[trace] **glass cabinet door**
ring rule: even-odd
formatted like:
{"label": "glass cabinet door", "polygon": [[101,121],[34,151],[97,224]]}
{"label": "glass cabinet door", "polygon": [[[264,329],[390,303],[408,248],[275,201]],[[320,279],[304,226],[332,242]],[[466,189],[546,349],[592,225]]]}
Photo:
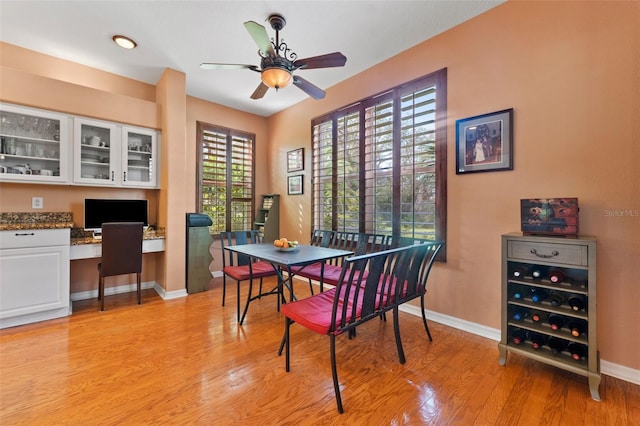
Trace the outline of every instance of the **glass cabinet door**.
{"label": "glass cabinet door", "polygon": [[77,118],[74,121],[74,143],[75,147],[74,162],[74,181],[94,185],[115,185],[119,182],[116,173],[116,154],[120,144],[119,136],[116,130],[116,124]]}
{"label": "glass cabinet door", "polygon": [[67,148],[69,144],[68,123],[67,116],[50,112],[10,105],[0,104],[0,181],[11,181],[65,182],[67,178]]}
{"label": "glass cabinet door", "polygon": [[156,187],[157,179],[157,133],[153,130],[130,127],[123,127],[123,131],[122,138],[123,142],[122,177],[122,184],[127,186],[146,187]]}

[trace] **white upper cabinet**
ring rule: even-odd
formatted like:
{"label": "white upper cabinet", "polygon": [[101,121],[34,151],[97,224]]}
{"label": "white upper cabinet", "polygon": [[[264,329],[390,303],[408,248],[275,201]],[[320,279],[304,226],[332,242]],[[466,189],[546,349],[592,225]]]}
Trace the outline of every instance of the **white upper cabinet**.
{"label": "white upper cabinet", "polygon": [[98,185],[115,186],[119,184],[118,165],[118,154],[121,144],[120,134],[115,124],[81,118],[74,118],[74,159],[73,176],[74,182],[89,185]]}
{"label": "white upper cabinet", "polygon": [[125,125],[112,122],[81,117],[7,104],[0,104],[0,181],[5,181],[117,187],[158,188],[159,182],[159,134],[156,130]]}
{"label": "white upper cabinet", "polygon": [[123,126],[122,131],[122,152],[121,173],[122,185],[126,186],[147,187],[155,188],[158,182],[157,178],[158,160],[158,141],[157,132],[148,129],[144,129],[135,127]]}
{"label": "white upper cabinet", "polygon": [[0,104],[0,181],[6,181],[48,183],[64,183],[68,181],[67,177],[70,140],[68,116],[62,114],[5,104]]}

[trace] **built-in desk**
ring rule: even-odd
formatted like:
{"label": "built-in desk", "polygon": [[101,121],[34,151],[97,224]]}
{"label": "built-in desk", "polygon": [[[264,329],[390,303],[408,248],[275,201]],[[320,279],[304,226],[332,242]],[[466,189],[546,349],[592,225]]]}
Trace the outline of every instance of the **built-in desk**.
{"label": "built-in desk", "polygon": [[[102,246],[100,240],[83,238],[71,238],[70,257],[71,261],[75,260],[95,258],[101,258]],[[143,241],[143,253],[161,252],[165,250],[165,241],[164,237],[154,237],[146,237]]]}
{"label": "built-in desk", "polygon": [[[71,315],[71,301],[97,297],[97,290],[91,289],[77,293],[71,293],[70,285],[73,278],[71,272],[71,260],[102,258],[102,240],[95,239],[81,229],[74,227],[71,212],[48,212],[43,213],[23,212],[0,212],[0,328],[9,327]],[[147,229],[144,234],[143,253],[161,252],[165,250],[164,230]],[[135,283],[109,288],[111,294],[131,291]],[[153,288],[156,283],[152,281],[143,284],[143,288]]]}

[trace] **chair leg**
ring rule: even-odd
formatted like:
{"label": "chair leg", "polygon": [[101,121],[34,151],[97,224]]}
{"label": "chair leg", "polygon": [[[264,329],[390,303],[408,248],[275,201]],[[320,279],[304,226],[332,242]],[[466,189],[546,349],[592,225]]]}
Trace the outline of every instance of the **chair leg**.
{"label": "chair leg", "polygon": [[241,318],[239,320],[239,325],[242,325],[248,310],[249,305],[251,301],[252,295],[253,279],[249,279],[249,287],[247,299]]}
{"label": "chair leg", "polygon": [[225,306],[226,290],[226,277],[223,273],[223,291],[222,300],[222,304],[223,308]]}
{"label": "chair leg", "polygon": [[312,280],[310,279],[308,279],[309,283],[310,290],[312,297],[314,294],[314,292],[312,284]]}
{"label": "chair leg", "polygon": [[261,276],[259,286],[259,293],[258,298],[261,298],[263,289],[263,279]]}
{"label": "chair leg", "polygon": [[332,374],[334,385],[334,389],[338,411],[341,415],[343,413],[343,409],[340,391],[337,372],[336,356],[335,351],[335,342],[336,336],[333,334],[329,334],[330,342],[331,362]]}
{"label": "chair leg", "polygon": [[423,322],[426,331],[430,342],[431,340],[432,342],[432,337],[430,331],[428,327],[425,311],[425,307],[424,296],[425,295],[421,296],[421,310]]}
{"label": "chair leg", "polygon": [[[290,326],[292,322],[288,317],[285,317],[285,332],[283,337],[285,348],[285,371],[288,372],[290,371]],[[283,346],[281,344],[280,353]]]}
{"label": "chair leg", "polygon": [[237,302],[237,320],[239,324],[240,322],[240,314],[241,316],[240,309],[240,281],[237,281],[237,298],[236,296]]}
{"label": "chair leg", "polygon": [[406,360],[402,345],[400,334],[399,323],[399,314],[398,316],[399,311],[397,305],[393,310],[394,327],[394,331],[396,342],[397,349],[400,363],[403,364],[407,361]]}
{"label": "chair leg", "polygon": [[137,293],[138,305],[142,304],[141,303],[141,273],[137,273]]}
{"label": "chair leg", "polygon": [[100,307],[100,311],[104,311],[104,278],[105,277],[101,276],[99,282],[99,293]]}

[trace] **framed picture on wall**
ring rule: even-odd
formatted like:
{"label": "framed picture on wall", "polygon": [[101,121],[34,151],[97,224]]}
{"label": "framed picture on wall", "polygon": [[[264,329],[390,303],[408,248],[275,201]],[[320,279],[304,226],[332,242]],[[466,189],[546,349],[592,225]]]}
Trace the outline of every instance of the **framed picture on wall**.
{"label": "framed picture on wall", "polygon": [[513,170],[513,108],[468,118],[456,120],[456,174],[508,170]]}
{"label": "framed picture on wall", "polygon": [[293,176],[289,176],[288,179],[288,194],[291,195],[298,195],[303,194],[303,175],[297,175]]}
{"label": "framed picture on wall", "polygon": [[304,148],[300,148],[287,152],[287,172],[291,172],[300,171],[304,170]]}

